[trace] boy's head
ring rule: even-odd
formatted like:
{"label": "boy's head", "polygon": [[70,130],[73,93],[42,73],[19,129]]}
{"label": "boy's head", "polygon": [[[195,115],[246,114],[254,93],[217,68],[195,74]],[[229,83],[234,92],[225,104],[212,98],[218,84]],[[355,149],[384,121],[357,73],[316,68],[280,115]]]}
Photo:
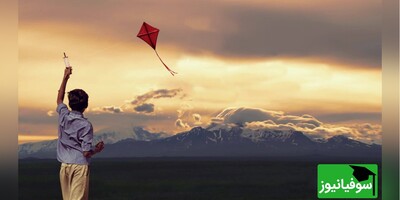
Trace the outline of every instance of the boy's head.
{"label": "boy's head", "polygon": [[72,110],[82,112],[83,114],[84,110],[88,107],[88,95],[84,90],[80,89],[75,89],[68,92],[69,106]]}

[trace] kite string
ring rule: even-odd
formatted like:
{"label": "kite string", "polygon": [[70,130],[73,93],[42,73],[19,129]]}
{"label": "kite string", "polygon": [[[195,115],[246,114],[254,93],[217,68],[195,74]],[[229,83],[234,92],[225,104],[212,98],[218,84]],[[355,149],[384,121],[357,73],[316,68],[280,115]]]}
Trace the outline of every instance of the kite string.
{"label": "kite string", "polygon": [[166,68],[171,74],[172,75],[174,76],[175,74],[179,74],[178,73],[170,69],[163,61],[160,57],[157,51],[158,50],[155,50],[156,54],[157,55],[159,59]]}

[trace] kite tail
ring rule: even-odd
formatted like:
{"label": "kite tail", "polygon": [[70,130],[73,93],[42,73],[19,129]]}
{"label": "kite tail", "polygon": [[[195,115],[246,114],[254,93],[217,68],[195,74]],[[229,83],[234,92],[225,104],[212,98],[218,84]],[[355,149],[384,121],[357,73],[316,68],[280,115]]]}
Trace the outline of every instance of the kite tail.
{"label": "kite tail", "polygon": [[171,74],[172,75],[174,76],[175,74],[179,74],[178,73],[170,69],[162,60],[159,55],[157,51],[155,50],[156,53],[159,59],[165,67]]}

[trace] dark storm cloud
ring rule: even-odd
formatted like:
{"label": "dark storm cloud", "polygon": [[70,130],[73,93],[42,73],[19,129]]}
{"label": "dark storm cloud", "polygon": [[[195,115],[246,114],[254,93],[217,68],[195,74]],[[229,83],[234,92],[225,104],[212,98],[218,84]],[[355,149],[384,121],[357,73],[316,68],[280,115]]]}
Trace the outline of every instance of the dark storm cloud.
{"label": "dark storm cloud", "polygon": [[134,110],[137,112],[142,113],[150,113],[154,112],[155,108],[154,110],[155,105],[152,103],[146,103],[154,99],[167,98],[172,98],[176,97],[180,94],[182,94],[182,89],[161,89],[157,90],[154,90],[138,96],[133,100],[130,101],[130,104],[134,106]]}
{"label": "dark storm cloud", "polygon": [[[380,68],[381,56],[381,8],[377,6],[358,7],[352,8],[354,12],[344,18],[339,15],[327,17],[323,11],[326,7],[321,6],[309,11],[263,6],[255,6],[250,3],[235,4],[228,1],[150,1],[78,1],[58,2],[46,0],[20,2],[20,21],[22,26],[26,23],[35,22],[56,24],[69,23],[93,30],[92,37],[111,36],[122,41],[139,42],[141,41],[132,39],[144,20],[161,29],[159,40],[165,45],[177,46],[185,52],[197,53],[210,52],[218,56],[241,58],[308,57],[348,64],[352,64]],[[204,19],[208,24],[205,30],[198,27],[192,20]],[[366,1],[361,3],[375,5],[377,1]],[[337,8],[336,12],[341,12],[341,6]]]}
{"label": "dark storm cloud", "polygon": [[[233,56],[268,57],[280,56],[299,57],[319,57],[375,67],[380,67],[381,53],[381,48],[379,20],[373,20],[369,23],[363,24],[359,16],[338,22],[323,16],[319,16],[314,13],[303,13],[292,11],[280,11],[267,9],[247,8],[233,8],[227,11],[228,15],[236,22],[239,28],[238,32],[225,33],[225,37],[220,53]],[[380,19],[380,14],[375,17]]]}
{"label": "dark storm cloud", "polygon": [[121,113],[122,111],[123,110],[119,107],[113,106],[105,106],[101,108],[103,109],[101,110],[110,112],[115,113]]}
{"label": "dark storm cloud", "polygon": [[152,99],[168,98],[172,98],[176,96],[182,92],[182,89],[158,89],[160,90],[151,91],[146,93],[142,95],[137,96],[134,100],[131,101],[131,104],[135,105],[139,105],[143,104],[148,101]]}
{"label": "dark storm cloud", "polygon": [[154,104],[149,103],[146,103],[142,104],[138,106],[134,107],[134,110],[138,112],[150,113],[154,112]]}

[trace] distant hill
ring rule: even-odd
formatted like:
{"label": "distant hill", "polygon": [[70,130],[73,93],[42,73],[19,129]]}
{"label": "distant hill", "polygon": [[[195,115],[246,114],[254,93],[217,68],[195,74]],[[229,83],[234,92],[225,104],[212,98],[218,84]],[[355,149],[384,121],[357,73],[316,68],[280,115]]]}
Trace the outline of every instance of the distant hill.
{"label": "distant hill", "polygon": [[[100,141],[104,141],[104,143],[109,145],[123,140],[130,139],[141,141],[151,141],[151,140],[163,138],[169,136],[165,133],[151,133],[145,130],[141,127],[119,127],[115,128],[111,128],[105,129],[100,131],[94,135],[94,144]],[[49,140],[51,141],[46,141],[31,143],[27,143],[20,145],[18,150],[19,158],[29,158],[27,157],[36,158],[56,158],[56,150],[57,140]]]}
{"label": "distant hill", "polygon": [[[101,154],[96,155],[96,157],[174,157],[178,156],[193,157],[199,156],[214,157],[241,157],[245,156],[256,157],[260,156],[264,157],[321,156],[354,157],[381,157],[381,146],[374,144],[366,144],[346,137],[342,135],[332,137],[326,140],[313,141],[301,132],[289,130],[288,131],[276,130],[250,130],[237,126],[229,129],[219,128],[206,129],[199,127],[195,127],[189,131],[180,133],[173,136],[166,137],[166,134],[158,133],[151,133],[141,128],[133,128],[130,136],[116,132],[108,132],[96,135],[95,140],[101,139],[107,143],[106,147]],[[55,158],[56,152],[56,140],[43,142],[26,144],[20,145],[19,152],[19,157],[22,158],[34,157],[39,158]]]}

